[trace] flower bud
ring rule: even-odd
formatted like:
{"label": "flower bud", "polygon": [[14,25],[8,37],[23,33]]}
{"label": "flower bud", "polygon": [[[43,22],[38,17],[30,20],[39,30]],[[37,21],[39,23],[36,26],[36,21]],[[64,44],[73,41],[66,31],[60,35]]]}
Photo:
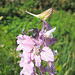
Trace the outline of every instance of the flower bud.
{"label": "flower bud", "polygon": [[53,9],[51,8],[49,9],[48,9],[40,14],[36,15],[32,13],[31,13],[26,10],[27,13],[34,16],[43,20],[45,20],[53,13]]}

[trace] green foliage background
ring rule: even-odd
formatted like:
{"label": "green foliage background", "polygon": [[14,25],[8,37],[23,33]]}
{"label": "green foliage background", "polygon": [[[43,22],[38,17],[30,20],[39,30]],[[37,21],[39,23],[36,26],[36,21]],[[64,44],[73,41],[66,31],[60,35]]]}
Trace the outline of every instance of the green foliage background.
{"label": "green foliage background", "polygon": [[[74,48],[75,35],[74,31],[75,27],[75,14],[74,10],[75,4],[74,0],[37,0],[39,1],[34,0],[4,0],[0,0],[0,16],[3,16],[3,18],[4,19],[0,20],[0,75],[19,75],[21,68],[19,66],[19,62],[20,58],[18,56],[18,52],[16,52],[17,45],[16,42],[16,36],[19,36],[17,35],[22,34],[22,29],[25,28],[25,32],[29,30],[29,29],[36,28],[41,29],[43,25],[42,21],[39,25],[39,19],[36,18],[26,13],[25,14],[25,10],[27,10],[36,14],[38,14],[45,10],[49,8],[53,8],[55,11],[47,21],[47,23],[49,23],[52,28],[55,27],[57,28],[55,32],[53,33],[55,38],[58,38],[58,42],[50,47],[50,48],[54,50],[58,50],[58,55],[55,57],[56,61],[55,63],[56,67],[57,75],[74,75],[75,71],[74,65],[75,61],[74,56]],[[46,75],[48,75],[47,72]],[[3,2],[5,1],[5,3]]]}

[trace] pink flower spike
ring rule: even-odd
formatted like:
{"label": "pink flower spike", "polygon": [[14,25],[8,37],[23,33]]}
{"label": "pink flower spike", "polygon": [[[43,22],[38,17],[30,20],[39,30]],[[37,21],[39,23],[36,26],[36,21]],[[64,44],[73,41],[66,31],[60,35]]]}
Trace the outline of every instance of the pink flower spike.
{"label": "pink flower spike", "polygon": [[[54,44],[57,42],[57,38],[53,38],[53,34],[52,34],[56,29],[56,27],[52,29],[51,29],[50,25],[43,20],[43,29],[42,27],[41,32],[39,29],[35,28],[28,30],[25,34],[24,29],[22,31],[24,35],[19,34],[19,36],[17,36],[17,42],[18,46],[16,50],[16,51],[23,50],[21,51],[23,52],[19,53],[19,57],[21,57],[21,59],[19,63],[19,66],[23,68],[21,72],[20,71],[20,75],[38,75],[37,72],[39,71],[35,71],[39,69],[40,70],[39,73],[40,75],[44,75],[45,72],[48,72],[49,74],[50,75],[54,75],[56,73],[55,70],[55,66],[53,64],[54,60],[55,62],[54,55],[58,54],[57,53],[57,51],[52,51],[49,47],[49,45]],[[29,32],[32,31],[32,35],[30,36],[26,35],[27,32]],[[42,60],[45,62],[46,66],[45,67],[42,65],[41,64]],[[46,18],[48,17],[50,13],[48,13],[48,14],[43,17]],[[47,66],[48,62],[49,64],[49,66]],[[35,63],[35,67],[34,65]]]}

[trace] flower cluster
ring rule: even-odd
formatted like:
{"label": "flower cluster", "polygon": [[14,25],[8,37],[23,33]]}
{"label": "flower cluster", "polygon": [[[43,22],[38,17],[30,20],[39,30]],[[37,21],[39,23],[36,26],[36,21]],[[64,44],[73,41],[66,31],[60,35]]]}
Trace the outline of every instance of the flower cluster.
{"label": "flower cluster", "polygon": [[[28,32],[32,31],[32,35],[30,36],[26,35],[26,33],[25,33],[23,28],[23,33],[24,35],[19,34],[19,36],[17,36],[17,42],[18,46],[16,50],[17,51],[21,50],[24,52],[20,53],[19,54],[20,58],[21,57],[20,63],[19,61],[19,66],[24,68],[22,70],[20,73],[20,75],[24,74],[25,75],[38,75],[37,73],[37,69],[41,70],[40,71],[40,73],[39,71],[40,75],[44,75],[45,72],[48,72],[49,74],[50,75],[54,75],[56,73],[55,70],[55,65],[54,67],[53,63],[55,60],[54,55],[56,55],[57,51],[53,51],[48,47],[52,44],[55,44],[57,42],[57,38],[53,38],[53,34],[52,34],[56,29],[56,27],[52,29],[51,29],[50,25],[43,20],[43,26],[41,30],[40,30],[36,28],[29,30]],[[42,61],[45,61],[46,66],[41,65]]]}

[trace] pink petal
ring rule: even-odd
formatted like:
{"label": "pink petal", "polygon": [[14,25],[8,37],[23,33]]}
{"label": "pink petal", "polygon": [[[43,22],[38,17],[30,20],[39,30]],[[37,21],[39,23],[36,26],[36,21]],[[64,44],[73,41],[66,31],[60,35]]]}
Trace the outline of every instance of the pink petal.
{"label": "pink petal", "polygon": [[41,60],[40,56],[35,55],[35,65],[38,67],[42,66],[41,65]]}
{"label": "pink petal", "polygon": [[19,66],[22,67],[24,66],[24,58],[21,58],[20,63],[19,61]]}
{"label": "pink petal", "polygon": [[54,59],[54,56],[52,51],[50,51],[52,50],[48,48],[50,47],[45,47],[41,50],[44,50],[40,53],[41,55],[41,59],[45,61],[52,61],[53,63]]}
{"label": "pink petal", "polygon": [[28,53],[24,51],[23,52],[24,61],[26,62],[29,62],[30,60],[30,53]]}
{"label": "pink petal", "polygon": [[34,45],[34,43],[32,39],[30,39],[32,38],[26,35],[21,35],[21,34],[16,38],[18,39],[17,42],[20,46],[18,46],[17,51],[21,49],[26,50],[28,52],[29,52],[33,49]]}
{"label": "pink petal", "polygon": [[30,52],[33,48],[33,46],[24,45],[23,48],[23,50],[27,51],[25,52]]}
{"label": "pink petal", "polygon": [[37,39],[32,39],[36,45],[38,45],[40,47],[42,45],[43,41],[44,40],[40,39],[35,40]]}
{"label": "pink petal", "polygon": [[34,60],[34,53],[31,53],[31,60]]}
{"label": "pink petal", "polygon": [[45,72],[45,68],[42,66],[40,66],[40,72],[41,74]]}
{"label": "pink petal", "polygon": [[18,51],[23,49],[22,45],[18,45],[17,49],[15,50]]}
{"label": "pink petal", "polygon": [[47,62],[49,63],[49,67],[50,67],[49,73],[52,75],[56,74],[58,72],[55,72],[55,67],[52,62]]}
{"label": "pink petal", "polygon": [[24,74],[25,75],[32,75],[33,72],[33,68],[34,66],[33,62],[31,62],[28,64],[29,63],[24,64],[22,71],[21,70],[20,75]]}

